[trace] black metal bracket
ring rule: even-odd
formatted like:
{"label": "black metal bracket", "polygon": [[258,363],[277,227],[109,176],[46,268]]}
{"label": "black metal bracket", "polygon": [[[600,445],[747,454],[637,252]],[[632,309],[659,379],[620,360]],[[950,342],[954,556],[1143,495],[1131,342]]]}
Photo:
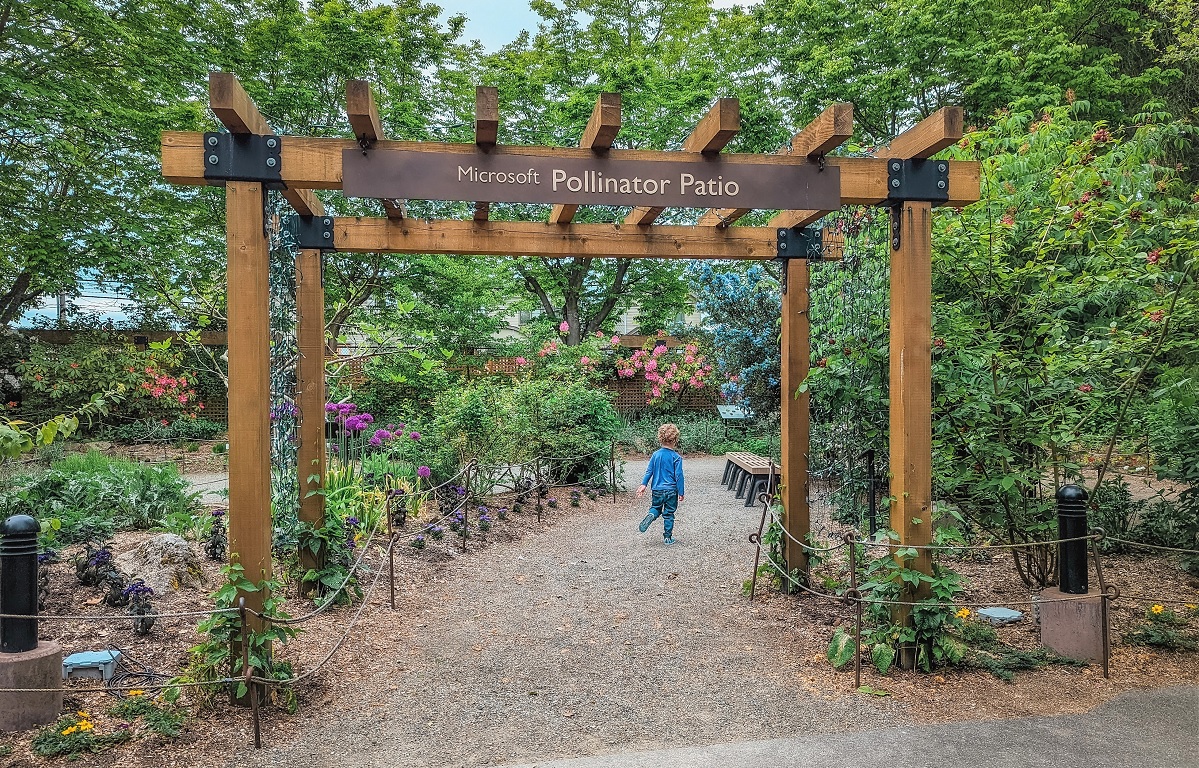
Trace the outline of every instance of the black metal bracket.
{"label": "black metal bracket", "polygon": [[911,159],[907,160],[889,159],[887,163],[888,173],[888,201],[923,201],[935,203],[946,203],[949,198],[949,162],[945,160]]}
{"label": "black metal bracket", "polygon": [[302,249],[314,249],[324,251],[335,251],[333,217],[329,216],[310,216],[290,215],[285,218],[284,224],[294,236],[297,246]]}
{"label": "black metal bracket", "polygon": [[204,178],[209,184],[222,185],[229,181],[262,182],[265,187],[280,189],[284,187],[281,175],[281,137],[273,135],[237,134],[222,132],[208,132],[203,135]]}
{"label": "black metal bracket", "polygon": [[777,233],[777,245],[776,256],[773,260],[779,262],[783,265],[780,278],[780,284],[783,295],[787,294],[787,262],[793,259],[802,259],[810,261],[823,261],[824,255],[823,228],[802,227],[800,228],[778,228]]}

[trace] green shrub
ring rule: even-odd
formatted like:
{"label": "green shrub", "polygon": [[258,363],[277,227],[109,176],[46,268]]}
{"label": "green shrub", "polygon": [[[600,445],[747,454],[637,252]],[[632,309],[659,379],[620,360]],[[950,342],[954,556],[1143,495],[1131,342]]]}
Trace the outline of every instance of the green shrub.
{"label": "green shrub", "polygon": [[663,423],[672,422],[680,429],[680,448],[683,453],[704,453],[719,455],[734,451],[748,451],[778,458],[780,443],[776,425],[772,427],[768,422],[757,422],[744,427],[728,427],[716,416],[681,415],[674,417],[665,415],[637,418],[623,424],[618,441],[621,446],[636,452],[649,453],[658,447],[656,436],[658,427]]}
{"label": "green shrub", "polygon": [[44,534],[44,546],[57,547],[90,540],[102,540],[118,530],[146,529],[164,524],[166,520],[193,512],[197,508],[199,495],[194,493],[173,464],[150,465],[109,457],[94,451],[87,454],[75,454],[53,464],[49,470],[41,474],[14,478],[0,494],[0,515],[29,514],[44,522],[57,521]]}
{"label": "green shrub", "polygon": [[227,428],[225,424],[215,421],[197,418],[181,418],[164,425],[160,420],[142,420],[105,426],[100,432],[100,436],[108,440],[131,443],[157,441],[212,440],[224,433]]}

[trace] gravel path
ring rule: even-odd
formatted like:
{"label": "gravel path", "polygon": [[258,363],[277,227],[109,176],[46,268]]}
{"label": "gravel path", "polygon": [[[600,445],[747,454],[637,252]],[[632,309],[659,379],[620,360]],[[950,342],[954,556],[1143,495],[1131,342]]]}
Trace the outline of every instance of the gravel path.
{"label": "gravel path", "polygon": [[[745,536],[757,527],[758,514],[719,486],[723,458],[704,458],[685,460],[689,494],[678,510],[675,547],[663,547],[660,521],[646,535],[636,532],[646,504],[627,494],[584,517],[576,510],[563,510],[556,523],[515,541],[501,542],[442,567],[436,582],[404,593],[405,612],[369,612],[336,665],[356,677],[318,702],[306,703],[296,717],[272,719],[265,730],[266,750],[240,752],[231,764],[261,766],[474,766],[892,726],[907,720],[897,702],[817,689],[795,670],[816,659],[794,659],[795,612],[770,602],[750,604],[740,592],[754,553]],[[625,475],[632,485],[644,470],[645,461],[629,461]]]}
{"label": "gravel path", "polygon": [[226,494],[228,490],[228,472],[192,472],[184,475],[184,479],[188,481],[193,491],[201,493],[201,502],[205,504],[217,504],[227,501]]}

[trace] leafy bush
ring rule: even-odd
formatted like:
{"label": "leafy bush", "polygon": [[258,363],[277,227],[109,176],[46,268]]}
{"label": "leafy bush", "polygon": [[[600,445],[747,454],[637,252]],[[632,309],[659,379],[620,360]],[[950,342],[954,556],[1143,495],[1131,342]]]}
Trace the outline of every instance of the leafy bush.
{"label": "leafy bush", "polygon": [[117,530],[149,528],[160,525],[173,516],[192,513],[198,506],[199,494],[191,492],[189,484],[179,474],[174,464],[150,465],[109,457],[94,451],[88,454],[75,454],[51,465],[50,469],[38,475],[13,478],[0,494],[0,516],[27,514],[45,522],[55,521],[44,533],[44,546],[57,547],[85,541],[103,540]]}
{"label": "leafy bush", "polygon": [[434,430],[443,467],[456,466],[472,458],[486,464],[528,461],[537,457],[558,457],[567,458],[596,454],[593,464],[607,464],[610,445],[620,433],[622,423],[611,402],[609,394],[581,383],[543,380],[519,380],[509,386],[489,381],[483,381],[441,394],[435,404],[436,419]]}
{"label": "leafy bush", "polygon": [[220,422],[197,418],[181,418],[164,425],[160,420],[141,420],[119,424],[106,425],[100,432],[100,436],[107,440],[130,443],[155,441],[210,440],[217,438],[227,430],[227,426]]}
{"label": "leafy bush", "polygon": [[704,453],[719,455],[733,451],[747,451],[779,459],[780,441],[777,422],[757,421],[745,428],[735,427],[726,428],[720,418],[686,415],[636,418],[624,424],[618,440],[619,444],[630,450],[642,453],[649,453],[657,449],[656,433],[659,426],[668,421],[677,425],[680,431],[680,450],[684,453]]}

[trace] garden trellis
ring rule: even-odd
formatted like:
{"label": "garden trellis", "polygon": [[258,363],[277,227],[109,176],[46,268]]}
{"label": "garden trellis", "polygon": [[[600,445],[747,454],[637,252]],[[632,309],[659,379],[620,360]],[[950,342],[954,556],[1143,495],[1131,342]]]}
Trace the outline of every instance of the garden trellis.
{"label": "garden trellis", "polygon": [[[268,189],[279,189],[297,215],[297,407],[300,415],[298,469],[301,520],[319,526],[323,522],[324,432],[324,305],[319,262],[323,251],[559,257],[782,260],[782,496],[786,567],[807,569],[801,542],[808,533],[808,394],[797,392],[809,368],[809,261],[835,256],[840,243],[810,225],[846,204],[885,205],[891,209],[890,464],[892,468],[890,522],[902,544],[926,544],[931,538],[931,210],[934,205],[962,206],[979,199],[979,163],[929,159],[962,137],[962,109],[945,107],[896,138],[880,157],[837,157],[827,155],[853,135],[853,105],[834,103],[776,154],[734,154],[721,152],[741,128],[738,100],[720,98],[677,151],[613,150],[621,124],[620,94],[601,94],[578,148],[501,145],[497,89],[477,88],[474,144],[386,141],[368,82],[350,80],[345,90],[353,139],[277,136],[232,74],[210,74],[209,105],[228,133],[166,132],[162,138],[163,175],[173,183],[193,185],[225,185],[228,268],[229,408],[229,527],[231,556],[254,582],[271,575],[269,290]],[[387,217],[327,217],[315,189],[343,189],[347,195],[380,200]],[[404,198],[474,202],[471,220],[417,220],[407,216]],[[490,209],[493,202],[553,203],[548,221],[494,221]],[[628,206],[632,210],[620,224],[573,224],[578,207],[591,204]],[[668,206],[706,209],[696,225],[662,225],[655,222]],[[780,210],[765,227],[735,225],[751,210]],[[261,612],[263,594],[246,594],[247,606]],[[928,572],[931,564],[924,552],[912,567]]]}

